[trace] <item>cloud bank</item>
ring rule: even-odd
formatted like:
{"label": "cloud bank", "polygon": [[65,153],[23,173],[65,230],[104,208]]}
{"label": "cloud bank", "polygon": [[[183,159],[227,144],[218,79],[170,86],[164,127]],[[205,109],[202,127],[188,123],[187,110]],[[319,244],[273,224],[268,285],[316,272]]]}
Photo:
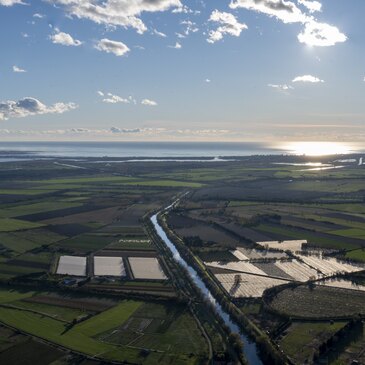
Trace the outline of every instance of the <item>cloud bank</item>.
{"label": "cloud bank", "polygon": [[99,24],[134,28],[140,34],[144,33],[148,28],[140,18],[140,15],[144,12],[159,12],[166,11],[170,9],[175,9],[184,8],[179,0],[108,0],[104,1],[92,0],[50,0],[48,1],[56,5],[62,5],[69,15],[82,19],[87,19]]}
{"label": "cloud bank", "polygon": [[29,116],[47,114],[60,114],[77,108],[77,105],[74,103],[64,103],[60,102],[49,106],[47,106],[38,100],[32,97],[26,97],[15,102],[11,100],[0,102],[0,120],[7,120],[13,118],[21,118]]}

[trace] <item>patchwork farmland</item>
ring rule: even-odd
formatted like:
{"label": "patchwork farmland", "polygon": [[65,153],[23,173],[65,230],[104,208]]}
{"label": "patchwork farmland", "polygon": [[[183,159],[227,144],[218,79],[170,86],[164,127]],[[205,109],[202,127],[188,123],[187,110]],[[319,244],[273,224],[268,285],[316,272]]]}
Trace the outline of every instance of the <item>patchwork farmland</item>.
{"label": "patchwork farmland", "polygon": [[[357,337],[357,326],[365,317],[362,312],[364,287],[363,226],[365,219],[362,166],[320,171],[303,171],[303,166],[274,164],[281,162],[308,163],[307,157],[258,156],[227,162],[147,162],[109,163],[104,159],[56,160],[33,160],[0,163],[0,362],[11,363],[22,348],[36,364],[36,352],[50,363],[66,365],[74,363],[98,365],[110,361],[147,365],[164,364],[199,365],[211,362],[238,362],[241,354],[233,338],[197,293],[181,269],[148,225],[148,216],[180,197],[180,203],[160,217],[167,232],[181,248],[181,252],[197,270],[222,305],[264,350],[260,356],[280,355],[279,364],[284,364],[288,356],[294,364],[313,363],[313,356],[330,356],[333,348],[344,354],[333,338],[342,338],[338,331],[345,331],[347,337],[356,336],[352,344],[343,342],[347,362],[362,358],[363,337]],[[289,346],[305,350],[302,357],[295,357]],[[320,163],[336,164],[329,156]],[[263,358],[264,363],[273,364],[275,360]],[[78,164],[82,170],[66,166],[71,164]]]}

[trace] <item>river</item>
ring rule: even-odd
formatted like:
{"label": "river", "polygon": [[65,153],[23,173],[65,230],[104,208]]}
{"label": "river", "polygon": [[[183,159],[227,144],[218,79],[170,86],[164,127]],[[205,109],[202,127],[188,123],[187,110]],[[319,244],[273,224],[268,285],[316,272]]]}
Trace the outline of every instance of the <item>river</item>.
{"label": "river", "polygon": [[[217,312],[221,317],[233,333],[238,333],[240,336],[244,344],[244,354],[250,365],[264,365],[258,356],[256,344],[249,339],[246,335],[241,332],[237,324],[233,322],[229,315],[215,299],[194,268],[189,265],[181,256],[177,248],[167,236],[165,232],[158,222],[157,213],[151,217],[151,221],[157,233],[172,253],[175,260],[188,271],[188,273],[192,280],[200,290],[206,299],[210,301],[215,307]],[[174,205],[171,205],[164,210],[167,210]]]}

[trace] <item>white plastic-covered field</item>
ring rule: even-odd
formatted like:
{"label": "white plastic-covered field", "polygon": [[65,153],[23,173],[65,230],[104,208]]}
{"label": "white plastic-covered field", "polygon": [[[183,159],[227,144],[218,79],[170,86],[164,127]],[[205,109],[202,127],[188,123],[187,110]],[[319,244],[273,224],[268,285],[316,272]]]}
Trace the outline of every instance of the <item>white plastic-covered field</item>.
{"label": "white plastic-covered field", "polygon": [[[229,294],[233,297],[255,297],[257,298],[262,296],[264,291],[269,288],[287,283],[289,281],[258,276],[247,274],[216,274],[215,276]],[[239,275],[239,279],[237,278]]]}
{"label": "white plastic-covered field", "polygon": [[220,262],[206,262],[205,264],[210,267],[218,268],[222,269],[235,271],[245,273],[260,275],[267,276],[265,272],[254,265],[246,261],[241,261],[237,262],[228,262],[224,263]]}
{"label": "white plastic-covered field", "polygon": [[340,279],[336,279],[338,280],[327,280],[323,282],[319,283],[322,285],[327,286],[338,288],[340,288],[354,290],[365,291],[365,285],[359,285],[348,280]]}
{"label": "white plastic-covered field", "polygon": [[277,252],[265,250],[248,249],[246,248],[237,247],[237,249],[230,252],[240,260],[261,259],[279,259],[287,257],[287,254],[283,252]]}
{"label": "white plastic-covered field", "polygon": [[238,249],[234,250],[231,250],[230,253],[235,256],[238,260],[249,260],[249,257],[247,256]]}
{"label": "white plastic-covered field", "polygon": [[305,264],[302,263],[297,260],[293,260],[291,261],[279,261],[275,262],[275,265],[297,281],[307,281],[310,279],[319,277],[318,276],[318,272]]}
{"label": "white plastic-covered field", "polygon": [[156,258],[138,257],[129,257],[128,259],[130,264],[133,275],[135,279],[148,279],[163,280],[167,279],[167,278],[162,269],[157,259]]}
{"label": "white plastic-covered field", "polygon": [[267,248],[283,250],[284,251],[288,250],[294,252],[303,250],[302,249],[302,245],[307,243],[307,240],[289,240],[285,241],[270,241],[256,242],[263,247]]}
{"label": "white plastic-covered field", "polygon": [[340,272],[348,272],[346,273],[360,271],[365,269],[365,265],[357,265],[339,261],[334,258],[325,258],[321,256],[313,256],[295,255],[297,256],[310,266],[318,270],[322,273],[327,276],[333,275]]}
{"label": "white plastic-covered field", "polygon": [[67,275],[78,276],[86,276],[86,271],[87,261],[86,257],[76,256],[61,256],[58,263],[57,274]]}
{"label": "white plastic-covered field", "polygon": [[94,259],[94,275],[97,276],[117,276],[122,277],[126,276],[126,272],[122,257],[109,257],[95,256]]}

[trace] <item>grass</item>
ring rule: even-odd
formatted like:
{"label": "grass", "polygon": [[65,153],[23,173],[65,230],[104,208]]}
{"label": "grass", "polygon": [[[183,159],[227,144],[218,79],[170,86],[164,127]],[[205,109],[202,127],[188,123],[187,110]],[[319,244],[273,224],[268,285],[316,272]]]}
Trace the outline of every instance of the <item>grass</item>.
{"label": "grass", "polygon": [[336,238],[336,236],[330,237],[324,237],[315,233],[299,230],[294,229],[296,228],[288,228],[284,226],[275,226],[262,224],[254,228],[259,231],[267,233],[279,234],[283,236],[287,237],[287,239],[307,239],[309,243],[320,247],[327,248],[340,249],[338,250],[344,249],[348,250],[358,248],[360,246],[355,244],[346,242],[346,240],[339,238],[341,237]]}
{"label": "grass", "polygon": [[345,326],[347,322],[338,322],[330,323],[326,322],[322,323],[311,322],[309,323],[295,323],[288,329],[288,333],[279,344],[287,355],[288,354],[291,358],[295,359],[297,363],[305,363],[306,358],[311,363],[314,354],[319,344],[325,341],[338,331]]}
{"label": "grass", "polygon": [[271,303],[271,307],[280,312],[295,318],[325,319],[334,318],[343,318],[355,316],[361,314],[365,314],[365,309],[364,305],[365,299],[365,292],[354,290],[343,289],[321,286],[317,286],[313,289],[303,285],[293,289],[286,289],[277,294]]}
{"label": "grass", "polygon": [[36,243],[11,233],[0,233],[0,244],[5,247],[17,253],[22,253],[40,246],[40,245]]}
{"label": "grass", "polygon": [[0,232],[10,232],[14,231],[30,229],[37,228],[44,226],[44,225],[36,223],[21,220],[6,218],[0,218]]}
{"label": "grass", "polygon": [[360,249],[356,250],[353,250],[346,253],[346,258],[347,258],[359,261],[365,262],[365,249]]}
{"label": "grass", "polygon": [[20,189],[0,189],[0,195],[38,195],[51,193],[57,191],[55,190],[42,190]]}
{"label": "grass", "polygon": [[11,290],[3,288],[0,288],[0,304],[8,303],[10,302],[19,300],[31,297],[34,293],[34,292],[19,291],[15,290]]}
{"label": "grass", "polygon": [[65,249],[71,249],[78,252],[88,252],[98,250],[103,248],[115,239],[115,237],[109,236],[94,235],[88,234],[83,234],[61,242],[57,245]]}
{"label": "grass", "polygon": [[79,177],[64,179],[49,179],[45,180],[35,181],[33,181],[37,183],[48,184],[79,184],[88,183],[86,184],[95,183],[101,183],[126,182],[136,180],[135,178],[120,176],[121,177],[111,176],[101,176],[97,177]]}
{"label": "grass", "polygon": [[126,183],[125,185],[149,186],[173,187],[182,187],[199,188],[205,185],[197,182],[180,181],[170,180],[154,180],[146,181],[140,180],[142,181],[137,181]]}
{"label": "grass", "polygon": [[97,334],[104,330],[109,329],[118,324],[122,324],[139,306],[140,302],[125,301],[114,308],[77,325],[67,331],[64,323],[54,319],[36,314],[15,309],[0,308],[0,320],[5,323],[20,329],[26,332],[74,350],[88,354],[92,356],[97,355],[110,359],[135,362],[138,355],[139,351],[127,348],[121,348],[95,340],[92,336]]}
{"label": "grass", "polygon": [[361,229],[351,228],[353,229],[348,229],[331,231],[330,233],[332,234],[341,236],[346,237],[361,239],[365,239],[365,229]]}
{"label": "grass", "polygon": [[141,306],[142,302],[132,301],[124,301],[118,305],[96,316],[89,320],[84,322],[77,326],[77,330],[78,332],[86,334],[91,337],[115,327],[123,323]]}
{"label": "grass", "polygon": [[[197,356],[191,354],[196,351],[200,354],[205,354],[204,341],[192,317],[187,314],[175,318],[176,310],[169,310],[167,306],[129,300],[121,302],[116,306],[70,328],[64,322],[34,313],[16,309],[0,307],[0,321],[31,334],[76,351],[82,352],[91,356],[98,356],[106,359],[138,364],[146,364],[150,365],[161,364],[192,365],[198,363]],[[134,348],[118,343],[107,342],[103,338],[104,333],[109,332],[114,334],[116,328],[123,328],[127,322],[133,317],[133,323],[138,326],[146,317],[158,320],[153,323],[153,328],[164,333],[157,332],[157,336],[148,336],[140,342],[140,348],[137,343]],[[161,352],[152,351],[147,355],[141,356],[141,348],[154,349],[156,346],[165,350]],[[17,300],[21,294],[17,293],[11,295],[6,292],[4,300]],[[57,315],[66,316],[70,315],[61,309],[56,309],[61,311]],[[136,339],[136,333],[130,333],[130,340]],[[36,309],[45,309],[45,307],[36,305]],[[13,303],[19,305],[19,301]],[[123,342],[127,338],[121,338]]]}
{"label": "grass", "polygon": [[37,312],[46,314],[55,318],[61,320],[68,322],[72,322],[72,320],[83,315],[87,313],[77,309],[73,309],[59,306],[43,304],[44,303],[37,303],[29,302],[21,300],[22,301],[15,301],[11,303],[11,305],[20,308],[30,310]]}
{"label": "grass", "polygon": [[39,213],[64,209],[78,207],[83,204],[75,203],[62,202],[52,201],[48,201],[46,202],[41,202],[25,205],[19,205],[9,208],[1,210],[0,215],[1,217],[8,218],[19,216],[23,216],[28,215]]}

